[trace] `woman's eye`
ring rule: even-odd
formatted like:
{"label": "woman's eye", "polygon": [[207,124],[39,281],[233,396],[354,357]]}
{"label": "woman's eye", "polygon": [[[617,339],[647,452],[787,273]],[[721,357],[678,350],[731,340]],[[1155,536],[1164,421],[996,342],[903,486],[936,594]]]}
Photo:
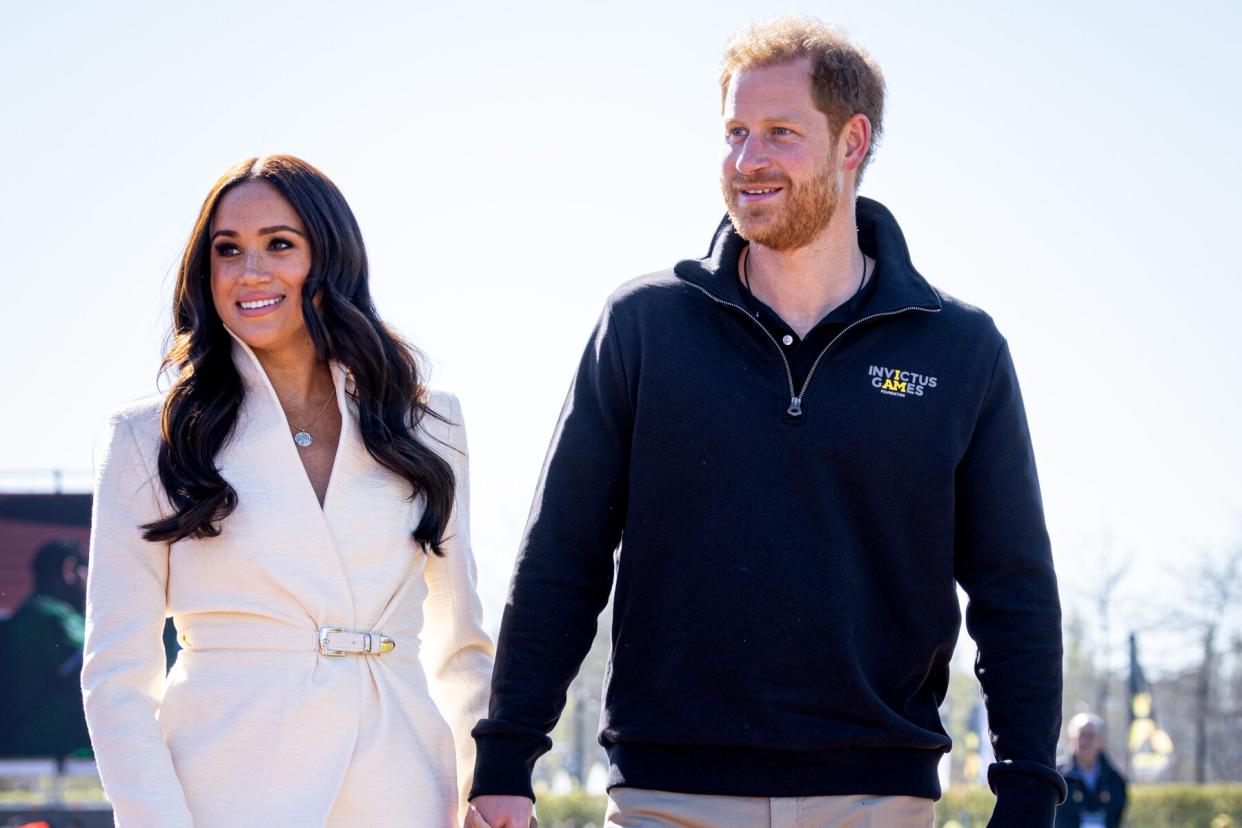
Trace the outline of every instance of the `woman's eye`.
{"label": "woman's eye", "polygon": [[230,257],[238,254],[238,250],[235,245],[228,243],[220,243],[215,246],[216,254],[222,257]]}
{"label": "woman's eye", "polygon": [[290,249],[293,247],[293,244],[287,240],[280,238],[274,238],[269,243],[269,250],[278,251]]}

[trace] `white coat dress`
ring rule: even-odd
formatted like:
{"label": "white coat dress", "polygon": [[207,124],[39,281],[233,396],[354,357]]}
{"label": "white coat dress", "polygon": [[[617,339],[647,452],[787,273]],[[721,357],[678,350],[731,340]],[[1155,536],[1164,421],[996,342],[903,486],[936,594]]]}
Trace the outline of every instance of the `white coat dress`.
{"label": "white coat dress", "polygon": [[[485,713],[494,647],[482,627],[470,541],[466,439],[456,398],[433,391],[428,404],[448,422],[425,416],[421,436],[451,464],[458,491],[440,558],[425,553],[410,536],[422,513],[422,498],[410,500],[408,482],[379,465],[367,452],[347,390],[348,376],[337,364],[332,367],[343,427],[322,509],[300,461],[288,423],[265,373],[250,349],[236,340],[232,352],[246,391],[234,431],[215,461],[238,495],[237,509],[222,522],[219,537],[164,543],[143,541],[139,526],[171,511],[156,472],[162,399],[137,403],[113,415],[97,466],[90,560],[83,686],[87,718],[104,788],[121,828],[186,828],[398,826],[445,828],[456,824],[472,777],[474,751],[470,730]],[[390,636],[397,646],[384,654],[329,656],[319,652],[319,629],[326,626]],[[167,677],[161,635],[166,615],[172,615],[183,648]]]}

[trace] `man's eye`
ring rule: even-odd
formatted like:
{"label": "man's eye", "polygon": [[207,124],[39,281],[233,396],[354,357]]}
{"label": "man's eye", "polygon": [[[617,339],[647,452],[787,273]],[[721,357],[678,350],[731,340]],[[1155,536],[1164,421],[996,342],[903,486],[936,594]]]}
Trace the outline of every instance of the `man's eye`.
{"label": "man's eye", "polygon": [[741,138],[744,138],[746,133],[745,129],[740,127],[736,127],[727,130],[726,135],[726,139],[730,141]]}
{"label": "man's eye", "polygon": [[220,243],[215,246],[215,252],[221,257],[230,257],[238,254],[238,249],[235,245],[228,243]]}
{"label": "man's eye", "polygon": [[789,128],[785,127],[777,127],[772,130],[774,135],[781,136],[787,136],[792,134],[792,132]]}

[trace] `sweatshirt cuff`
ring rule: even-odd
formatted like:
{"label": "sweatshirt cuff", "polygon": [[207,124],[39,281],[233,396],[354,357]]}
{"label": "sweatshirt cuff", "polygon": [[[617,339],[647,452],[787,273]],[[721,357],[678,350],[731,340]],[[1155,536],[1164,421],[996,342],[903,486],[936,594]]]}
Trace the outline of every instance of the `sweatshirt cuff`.
{"label": "sweatshirt cuff", "polygon": [[1066,786],[1062,777],[1054,770],[1038,763],[1017,761],[991,764],[988,773],[989,786],[998,798],[989,826],[1012,828],[1027,826],[1034,828],[1047,828],[1053,825],[1057,805],[1064,801],[1066,794]]}
{"label": "sweatshirt cuff", "polygon": [[[1034,778],[1051,787],[1056,796],[1053,805],[1059,805],[1064,802],[1068,794],[1068,790],[1065,780],[1057,770],[1041,763],[1022,760],[1006,760],[990,764],[987,776],[989,786],[999,799],[1002,787],[1012,778],[1021,779]],[[1042,793],[1042,789],[1035,786],[1030,786],[1032,793],[1038,791]]]}
{"label": "sweatshirt cuff", "polygon": [[476,757],[474,777],[468,799],[486,795],[519,795],[535,800],[531,779],[536,759],[548,749],[546,736],[534,737],[519,735],[480,734],[481,727],[475,729]]}

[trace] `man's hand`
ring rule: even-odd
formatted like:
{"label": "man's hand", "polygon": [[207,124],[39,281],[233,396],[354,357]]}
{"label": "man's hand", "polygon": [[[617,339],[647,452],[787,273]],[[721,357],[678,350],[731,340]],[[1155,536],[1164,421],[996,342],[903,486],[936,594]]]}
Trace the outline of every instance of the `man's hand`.
{"label": "man's hand", "polygon": [[530,828],[534,802],[524,796],[507,796],[490,795],[473,798],[463,828]]}

